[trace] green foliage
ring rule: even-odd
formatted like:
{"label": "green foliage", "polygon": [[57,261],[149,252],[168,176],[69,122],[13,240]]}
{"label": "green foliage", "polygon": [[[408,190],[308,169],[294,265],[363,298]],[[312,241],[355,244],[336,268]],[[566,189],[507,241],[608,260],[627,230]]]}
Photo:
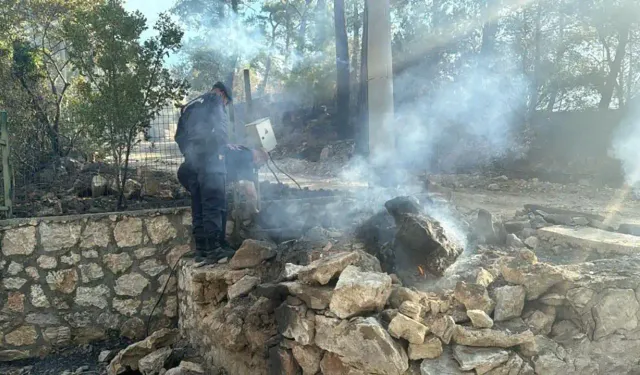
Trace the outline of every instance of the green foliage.
{"label": "green foliage", "polygon": [[157,32],[156,36],[141,43],[140,36],[147,28],[145,18],[139,13],[127,13],[119,1],[110,1],[92,11],[81,14],[82,23],[67,23],[64,28],[71,60],[82,76],[77,83],[78,94],[84,99],[74,108],[81,121],[89,125],[91,137],[99,144],[107,147],[117,165],[125,169],[118,182],[124,187],[131,148],[138,134],[149,126],[152,119],[171,101],[180,101],[186,94],[187,85],[183,81],[173,78],[163,63],[166,57],[180,48],[183,32],[165,15],[161,15],[154,28]]}

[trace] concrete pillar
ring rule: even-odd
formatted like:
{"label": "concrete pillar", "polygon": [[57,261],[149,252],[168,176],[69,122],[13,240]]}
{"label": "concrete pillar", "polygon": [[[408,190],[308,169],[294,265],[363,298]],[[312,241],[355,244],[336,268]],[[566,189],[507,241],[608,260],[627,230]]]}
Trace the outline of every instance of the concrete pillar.
{"label": "concrete pillar", "polygon": [[370,159],[375,162],[378,157],[384,157],[384,154],[395,152],[395,135],[393,127],[394,110],[393,97],[393,81],[389,0],[366,0],[368,4],[368,39],[367,43],[368,59],[368,93],[369,129],[369,145]]}
{"label": "concrete pillar", "polygon": [[391,39],[390,8],[389,0],[366,0],[368,9],[367,67],[368,89],[368,127],[369,161],[375,169],[388,167],[395,159],[395,147],[396,139],[394,127],[393,78],[392,62]]}

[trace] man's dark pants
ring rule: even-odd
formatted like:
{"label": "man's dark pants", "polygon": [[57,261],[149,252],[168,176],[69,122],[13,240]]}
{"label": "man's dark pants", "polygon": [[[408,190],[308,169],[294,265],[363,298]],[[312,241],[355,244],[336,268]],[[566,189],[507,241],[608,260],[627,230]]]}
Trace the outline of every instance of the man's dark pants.
{"label": "man's dark pants", "polygon": [[203,238],[215,239],[221,242],[224,240],[226,231],[227,202],[226,195],[226,174],[223,167],[219,168],[215,166],[220,162],[209,157],[204,157],[186,161],[178,168],[178,181],[191,193],[192,221],[192,233],[196,239]]}

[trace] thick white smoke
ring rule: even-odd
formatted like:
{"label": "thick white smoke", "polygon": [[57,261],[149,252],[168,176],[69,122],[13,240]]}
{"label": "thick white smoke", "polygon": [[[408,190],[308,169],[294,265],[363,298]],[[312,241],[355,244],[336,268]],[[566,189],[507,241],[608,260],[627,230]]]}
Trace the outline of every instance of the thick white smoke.
{"label": "thick white smoke", "polygon": [[[432,170],[437,169],[449,172],[461,169],[481,167],[499,158],[521,154],[526,150],[517,137],[524,119],[524,112],[529,84],[525,76],[505,66],[491,67],[490,60],[482,60],[464,70],[460,75],[441,85],[428,95],[428,100],[419,97],[409,101],[405,94],[405,100],[398,104],[396,114],[398,121],[398,149],[402,150],[400,154],[402,164],[417,167],[423,170]],[[394,91],[409,92],[412,86],[431,84],[415,72],[396,78]]]}
{"label": "thick white smoke", "polygon": [[625,182],[629,185],[638,189],[640,188],[640,109],[637,108],[630,111],[630,112],[623,121],[614,134],[611,151],[614,157],[620,160],[625,174]]}

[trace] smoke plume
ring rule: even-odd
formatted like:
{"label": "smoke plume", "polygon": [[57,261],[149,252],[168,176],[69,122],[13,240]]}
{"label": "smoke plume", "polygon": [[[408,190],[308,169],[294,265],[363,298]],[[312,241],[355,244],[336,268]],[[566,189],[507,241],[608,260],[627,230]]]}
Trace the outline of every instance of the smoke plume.
{"label": "smoke plume", "polygon": [[614,134],[613,138],[611,151],[614,157],[621,161],[625,177],[625,182],[629,185],[636,188],[640,187],[640,124],[640,109],[632,109],[620,125]]}

